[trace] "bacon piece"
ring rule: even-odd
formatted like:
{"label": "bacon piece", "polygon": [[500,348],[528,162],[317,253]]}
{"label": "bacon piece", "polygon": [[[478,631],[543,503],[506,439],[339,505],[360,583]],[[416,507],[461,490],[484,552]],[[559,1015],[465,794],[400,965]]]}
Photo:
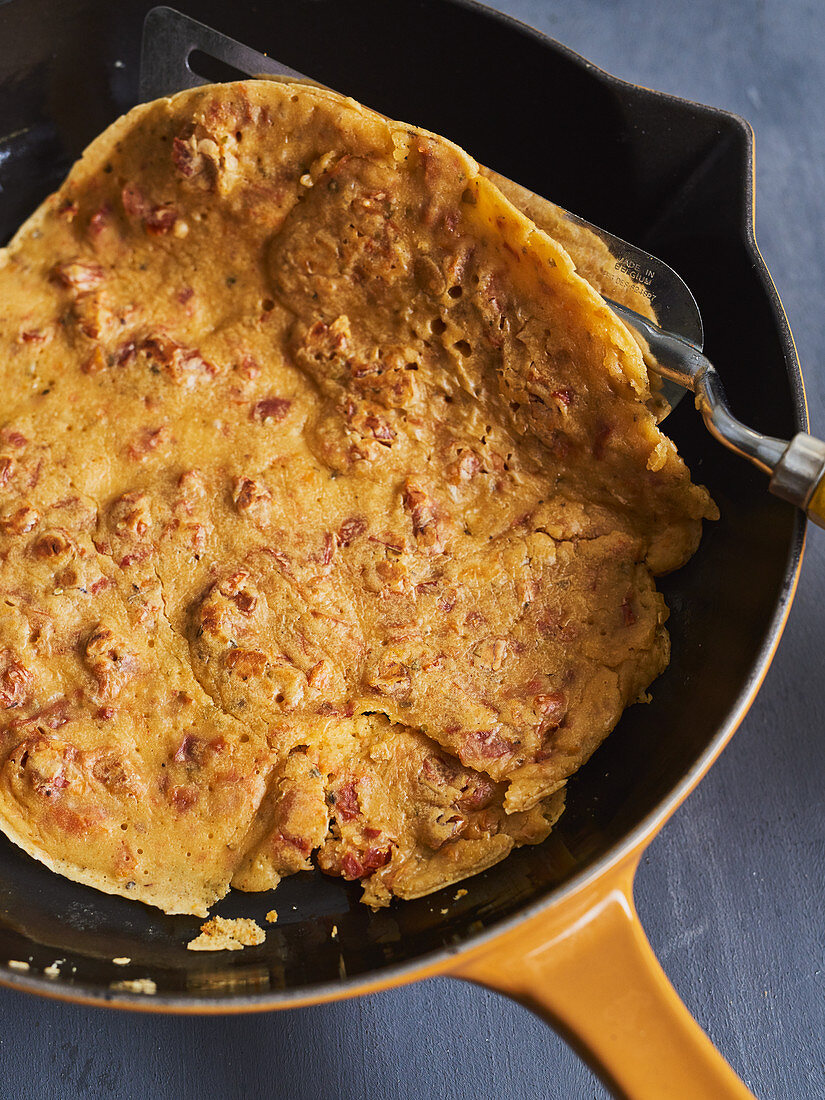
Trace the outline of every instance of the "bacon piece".
{"label": "bacon piece", "polygon": [[264,423],[268,421],[279,423],[285,419],[292,404],[291,400],[275,396],[270,396],[254,403],[250,412],[250,418],[254,421]]}
{"label": "bacon piece", "polygon": [[62,804],[52,805],[49,815],[56,825],[65,832],[78,837],[87,838],[91,832],[99,832],[105,828],[104,823],[108,816],[105,810],[88,806],[84,807],[85,812],[81,814]]}
{"label": "bacon piece", "polygon": [[335,537],[330,531],[324,534],[323,546],[319,554],[315,556],[315,560],[318,560],[322,565],[327,566],[331,563],[334,555],[335,547]]}
{"label": "bacon piece", "polygon": [[348,880],[353,880],[365,877],[388,863],[391,857],[391,850],[389,846],[383,849],[371,846],[364,851],[349,849],[345,851],[340,861],[340,869],[343,877]]}
{"label": "bacon piece", "polygon": [[147,494],[136,491],[130,491],[120,496],[110,507],[110,521],[115,531],[119,536],[132,538],[141,537],[147,532],[152,523],[150,504]]}
{"label": "bacon piece", "polygon": [[55,798],[69,785],[65,767],[75,762],[76,748],[62,741],[38,733],[20,742],[10,759],[19,771],[20,776],[40,797]]}
{"label": "bacon piece", "polygon": [[243,379],[247,381],[251,381],[258,377],[261,372],[261,368],[256,359],[250,355],[245,355],[242,360],[238,368],[238,372]]}
{"label": "bacon piece", "polygon": [[116,696],[133,673],[136,666],[136,657],[129,651],[124,639],[103,623],[99,623],[88,638],[83,649],[85,663],[97,681],[100,694],[109,698]]}
{"label": "bacon piece", "polygon": [[239,513],[258,526],[264,526],[268,522],[271,510],[272,494],[266,486],[251,478],[244,476],[237,479],[234,484],[233,499]]}
{"label": "bacon piece", "polygon": [[142,461],[161,446],[171,440],[171,433],[167,427],[161,426],[156,428],[145,428],[127,450],[129,455],[134,461]]}
{"label": "bacon piece", "polygon": [[123,343],[114,355],[114,363],[118,366],[124,366],[136,358],[137,352],[137,345],[134,340],[130,340]]}
{"label": "bacon piece", "polygon": [[360,804],[354,781],[350,780],[336,790],[334,804],[336,814],[345,821],[352,820],[361,813]]}
{"label": "bacon piece", "polygon": [[458,764],[439,755],[426,757],[422,762],[421,771],[426,779],[437,786],[452,785],[456,779],[460,770]]}
{"label": "bacon piece", "polygon": [[138,189],[131,185],[127,185],[122,189],[121,196],[122,203],[127,216],[137,218],[142,217],[147,205],[144,196]]}
{"label": "bacon piece", "polygon": [[60,558],[71,551],[72,545],[68,537],[60,531],[49,531],[36,539],[32,545],[31,550],[32,556],[38,560],[45,561],[51,558]]}
{"label": "bacon piece", "polygon": [[414,534],[420,546],[436,553],[442,553],[444,546],[438,506],[432,497],[422,488],[408,478],[405,482],[402,493],[403,505],[410,515]]}
{"label": "bacon piece", "polygon": [[182,130],[173,140],[171,158],[175,168],[185,180],[196,180],[202,187],[214,184],[218,175],[220,151],[219,146],[209,137],[198,140],[190,124]]}
{"label": "bacon piece", "polygon": [[98,236],[109,222],[111,215],[111,209],[106,202],[91,215],[89,222],[89,231],[92,236]]}
{"label": "bacon piece", "polygon": [[12,723],[12,729],[21,730],[31,726],[40,727],[44,726],[50,729],[58,729],[69,721],[68,709],[69,705],[67,698],[62,697],[28,717],[17,717]]}
{"label": "bacon piece", "polygon": [[445,473],[447,480],[452,484],[457,484],[463,481],[471,480],[482,468],[481,460],[474,450],[462,450],[458,458],[447,466]]}
{"label": "bacon piece", "polygon": [[367,531],[367,522],[363,519],[359,517],[352,517],[343,521],[338,531],[337,536],[339,545],[343,547],[347,547]]}
{"label": "bacon piece", "polygon": [[137,345],[137,350],[143,353],[177,384],[190,384],[194,381],[210,379],[218,373],[218,367],[204,358],[198,349],[185,347],[175,340],[159,332],[144,339]]}
{"label": "bacon piece", "polygon": [[322,657],[310,670],[307,674],[307,680],[310,687],[316,691],[321,693],[333,691],[338,685],[337,683],[336,670],[329,660]]}
{"label": "bacon piece", "polygon": [[243,681],[261,676],[265,670],[268,662],[265,654],[247,649],[235,648],[228,653],[225,660],[226,667]]}
{"label": "bacon piece", "polygon": [[104,269],[100,264],[92,261],[72,260],[56,264],[52,269],[51,274],[52,281],[70,290],[78,297],[90,293],[99,287],[104,279]]}
{"label": "bacon piece", "polygon": [[416,535],[423,533],[427,526],[434,522],[435,513],[431,500],[424,491],[416,488],[408,480],[403,493],[403,502],[406,509],[410,512],[413,526],[413,530]]}
{"label": "bacon piece", "polygon": [[[117,796],[126,796],[136,798],[145,791],[145,786],[135,770],[122,755],[115,750],[104,750],[93,755],[91,773],[95,779],[111,793]],[[107,711],[113,708],[100,708]]]}
{"label": "bacon piece", "polygon": [[64,219],[69,222],[72,222],[79,212],[79,204],[68,198],[61,203],[57,211],[57,216]]}
{"label": "bacon piece", "polygon": [[321,716],[328,717],[352,717],[354,713],[355,709],[354,703],[350,702],[342,706],[336,706],[329,702],[325,701],[318,705],[316,713]]}
{"label": "bacon piece", "polygon": [[539,732],[542,735],[559,727],[567,712],[568,703],[566,696],[561,692],[556,691],[547,693],[537,694],[533,700],[533,708],[541,717]]}
{"label": "bacon piece", "polygon": [[456,802],[456,806],[465,811],[476,811],[487,808],[493,800],[496,793],[497,785],[487,777],[480,775],[475,775],[471,782]]}
{"label": "bacon piece", "polygon": [[465,736],[459,756],[463,760],[465,754],[471,758],[497,759],[512,753],[514,746],[509,742],[501,738],[495,731],[489,730],[471,732]]}
{"label": "bacon piece", "polygon": [[101,346],[97,345],[93,349],[90,355],[81,366],[81,371],[87,375],[93,375],[98,374],[105,370],[109,365],[108,360]]}
{"label": "bacon piece", "polygon": [[18,535],[27,533],[34,529],[39,521],[39,514],[33,509],[24,505],[0,518],[0,533],[11,535]]}
{"label": "bacon piece", "polygon": [[346,315],[341,315],[332,322],[329,326],[321,320],[317,321],[308,329],[304,342],[304,346],[308,354],[317,360],[326,359],[331,359],[339,355],[347,346],[351,333],[349,321]]}
{"label": "bacon piece", "polygon": [[247,592],[241,591],[231,598],[242,614],[253,614],[258,602],[257,597]]}
{"label": "bacon piece", "polygon": [[279,840],[284,842],[297,850],[304,858],[308,857],[314,846],[312,842],[304,838],[292,835],[285,829],[281,828],[273,834],[273,838],[277,844]]}
{"label": "bacon piece", "polygon": [[199,797],[199,792],[198,788],[192,785],[176,785],[169,788],[168,797],[170,802],[178,812],[184,812],[190,809],[197,801]]}
{"label": "bacon piece", "polygon": [[191,178],[200,170],[200,163],[203,159],[194,147],[194,141],[177,136],[173,139],[172,158],[174,166],[184,177]]}
{"label": "bacon piece", "polygon": [[153,208],[144,219],[145,231],[151,235],[166,235],[173,231],[178,216],[176,210],[169,204],[163,204]]}
{"label": "bacon piece", "polygon": [[370,873],[387,864],[391,857],[391,849],[388,845],[386,848],[381,848],[370,846],[366,850],[361,858],[362,868],[362,875]]}
{"label": "bacon piece", "polygon": [[358,879],[363,872],[363,866],[357,857],[354,852],[348,850],[343,855],[340,862],[341,871],[344,878],[351,880]]}
{"label": "bacon piece", "polygon": [[34,675],[7,649],[0,654],[4,666],[0,678],[0,709],[6,710],[18,707],[28,699],[31,688],[34,682]]}
{"label": "bacon piece", "polygon": [[145,231],[151,235],[164,235],[171,232],[177,219],[177,212],[170,203],[158,204],[152,203],[134,184],[126,184],[121,193],[121,198],[124,210],[129,218],[142,221]]}
{"label": "bacon piece", "polygon": [[365,426],[369,429],[376,440],[385,445],[391,445],[396,438],[396,434],[386,421],[374,414],[368,414],[365,419]]}
{"label": "bacon piece", "polygon": [[213,756],[220,754],[226,747],[226,743],[223,737],[205,738],[189,732],[183,738],[180,745],[173,756],[174,762],[201,767]]}
{"label": "bacon piece", "polygon": [[244,583],[248,578],[248,573],[240,569],[239,571],[224,579],[217,587],[220,594],[231,600],[243,614],[252,614],[258,602],[257,596],[244,587]]}
{"label": "bacon piece", "polygon": [[146,560],[152,553],[152,548],[149,546],[144,546],[122,557],[118,563],[120,569],[126,569],[135,564],[140,564]]}

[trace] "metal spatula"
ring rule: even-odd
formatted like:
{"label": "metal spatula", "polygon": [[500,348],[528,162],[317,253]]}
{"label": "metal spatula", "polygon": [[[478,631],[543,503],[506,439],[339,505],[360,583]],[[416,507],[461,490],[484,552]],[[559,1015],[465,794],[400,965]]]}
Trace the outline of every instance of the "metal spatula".
{"label": "metal spatula", "polygon": [[[637,331],[646,341],[656,361],[655,368],[664,381],[663,395],[672,408],[689,389],[707,426],[716,439],[770,475],[769,491],[806,511],[812,520],[825,528],[825,443],[805,433],[798,433],[790,442],[766,436],[743,425],[731,414],[720,377],[711,362],[702,354],[703,329],[698,307],[688,287],[675,271],[656,257],[565,210],[567,218],[596,234],[608,248],[618,269],[631,279],[653,305],[659,326],[611,299],[605,299],[623,322]],[[284,64],[254,50],[167,6],[151,8],[144,21],[140,76],[141,101],[148,101],[211,82],[260,76],[276,77],[309,83],[317,82]]]}

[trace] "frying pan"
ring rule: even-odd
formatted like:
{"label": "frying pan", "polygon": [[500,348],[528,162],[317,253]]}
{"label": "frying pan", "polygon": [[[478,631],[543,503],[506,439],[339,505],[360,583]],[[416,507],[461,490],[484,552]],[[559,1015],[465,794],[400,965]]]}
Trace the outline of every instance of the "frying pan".
{"label": "frying pan", "polygon": [[[349,996],[440,972],[481,982],[521,1000],[554,1023],[618,1093],[638,1097],[748,1096],[681,1005],[650,951],[632,906],[632,877],[643,849],[716,758],[748,709],[770,662],[793,595],[803,544],[803,520],[793,509],[765,493],[762,477],[713,442],[686,401],[666,424],[697,478],[709,487],[723,513],[688,566],[660,583],[671,610],[672,664],[654,686],[651,705],[631,708],[606,743],[569,785],[568,808],[546,844],[520,850],[464,887],[373,913],[358,902],[358,886],[312,873],[287,878],[277,890],[278,925],[264,924],[272,896],[231,894],[215,910],[226,916],[254,916],[267,930],[266,944],[240,952],[198,956],[183,950],[199,923],[90,890],[55,876],[5,841],[0,841],[0,960],[31,960],[28,972],[0,966],[0,981],[17,988],[72,1000],[148,1010],[218,1012],[279,1008]],[[452,0],[273,0],[261,9],[211,0],[178,1],[179,9],[241,41],[245,41],[388,114],[448,135],[497,170],[659,255],[680,272],[694,291],[705,323],[707,349],[722,371],[736,414],[761,431],[786,438],[807,427],[803,386],[787,321],[754,241],[752,139],[748,126],[732,115],[621,83],[552,41],[476,4]],[[3,241],[60,180],[87,142],[137,100],[138,54],[146,0],[8,0],[0,5],[0,232]],[[140,977],[156,983],[152,996],[114,990],[111,983]]]}

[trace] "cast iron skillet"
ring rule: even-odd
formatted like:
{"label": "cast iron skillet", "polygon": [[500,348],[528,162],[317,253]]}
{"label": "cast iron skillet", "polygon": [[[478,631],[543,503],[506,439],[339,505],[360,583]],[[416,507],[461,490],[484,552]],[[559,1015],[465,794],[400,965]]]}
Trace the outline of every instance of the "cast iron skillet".
{"label": "cast iron skillet", "polygon": [[[532,928],[642,846],[702,775],[740,721],[769,664],[793,593],[803,542],[803,519],[766,492],[763,477],[713,442],[686,400],[666,424],[697,478],[709,487],[722,512],[689,566],[661,582],[671,610],[672,664],[654,686],[652,705],[631,708],[603,747],[570,785],[567,810],[549,842],[517,853],[467,884],[467,896],[455,901],[455,889],[373,914],[357,902],[359,887],[313,873],[288,878],[272,896],[232,894],[216,908],[220,914],[263,917],[274,902],[281,917],[263,946],[235,953],[191,954],[181,948],[199,924],[59,879],[0,837],[0,959],[32,960],[27,973],[0,967],[0,982],[68,999],[179,1011],[215,1011],[269,1008],[347,995],[454,965],[454,957],[533,916]],[[702,309],[708,353],[721,370],[736,414],[761,431],[785,438],[807,427],[803,386],[787,321],[754,241],[752,222],[752,138],[747,124],[730,114],[630,86],[608,76],[565,48],[499,14],[462,0],[276,0],[261,6],[180,0],[179,9],[383,111],[453,138],[484,163],[662,257],[685,277]],[[145,0],[8,0],[0,5],[0,241],[4,241],[62,177],[88,141],[137,100],[138,56]],[[158,986],[152,998],[112,991],[110,982],[147,976]],[[61,958],[58,977],[43,976],[43,968]],[[130,966],[115,966],[112,957],[130,957]]]}

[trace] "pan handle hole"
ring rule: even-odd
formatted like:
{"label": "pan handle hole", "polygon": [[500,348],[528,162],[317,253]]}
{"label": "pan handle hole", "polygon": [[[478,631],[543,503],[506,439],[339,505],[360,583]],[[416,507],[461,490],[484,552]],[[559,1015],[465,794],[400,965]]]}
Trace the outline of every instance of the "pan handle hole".
{"label": "pan handle hole", "polygon": [[247,74],[224,61],[200,50],[194,49],[189,54],[187,60],[188,67],[194,74],[203,78],[212,83],[218,83],[249,79]]}

